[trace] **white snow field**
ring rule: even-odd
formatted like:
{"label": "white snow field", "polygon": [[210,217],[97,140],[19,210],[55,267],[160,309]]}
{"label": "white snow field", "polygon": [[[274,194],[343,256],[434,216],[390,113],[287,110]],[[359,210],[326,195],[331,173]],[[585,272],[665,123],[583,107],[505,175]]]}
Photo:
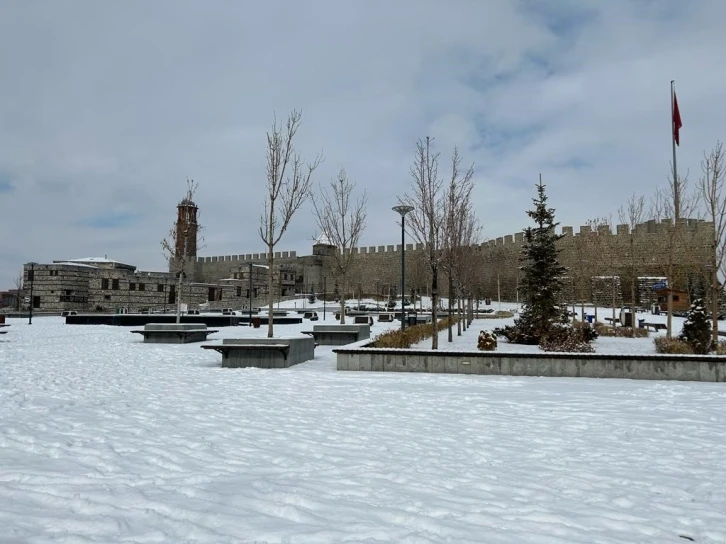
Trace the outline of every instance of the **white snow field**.
{"label": "white snow field", "polygon": [[[0,543],[383,543],[726,543],[726,384],[648,381],[336,372],[332,347],[319,346],[314,360],[288,369],[222,369],[220,354],[190,345],[144,344],[124,327],[65,325],[60,317],[37,317],[32,324],[16,318],[0,343]],[[474,346],[477,332],[495,324],[480,319],[453,347]],[[212,338],[264,335],[266,329],[224,328]],[[278,335],[296,334],[313,324],[275,327]],[[630,340],[633,349],[652,350],[652,339]],[[597,351],[610,345],[600,338]]]}

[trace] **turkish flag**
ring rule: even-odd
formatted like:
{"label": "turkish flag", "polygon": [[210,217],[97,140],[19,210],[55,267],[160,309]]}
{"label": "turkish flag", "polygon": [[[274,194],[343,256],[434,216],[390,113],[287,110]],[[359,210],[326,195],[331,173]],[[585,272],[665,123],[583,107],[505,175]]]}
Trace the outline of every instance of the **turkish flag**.
{"label": "turkish flag", "polygon": [[672,121],[673,125],[673,137],[676,145],[679,145],[679,130],[682,126],[682,123],[680,114],[676,95],[674,90],[673,97],[673,117]]}

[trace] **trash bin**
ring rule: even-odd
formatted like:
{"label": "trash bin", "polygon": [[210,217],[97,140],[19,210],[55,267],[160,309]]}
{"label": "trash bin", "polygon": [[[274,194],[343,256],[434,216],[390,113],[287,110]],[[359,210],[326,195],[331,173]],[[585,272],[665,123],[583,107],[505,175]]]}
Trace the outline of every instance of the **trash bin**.
{"label": "trash bin", "polygon": [[253,328],[260,328],[261,321],[259,317],[253,317],[252,320],[252,324]]}
{"label": "trash bin", "polygon": [[660,313],[660,309],[658,304],[653,304],[651,308],[651,313],[654,315],[659,315]]}
{"label": "trash bin", "polygon": [[644,328],[645,319],[638,319],[638,328]]}
{"label": "trash bin", "polygon": [[587,314],[586,316],[588,323],[592,324],[593,322],[594,324],[594,318],[595,318],[594,314]]}
{"label": "trash bin", "polygon": [[5,314],[0,314],[0,324],[5,324],[6,317]]}
{"label": "trash bin", "polygon": [[409,326],[413,326],[417,325],[417,316],[415,315],[407,315],[406,317],[407,325]]}
{"label": "trash bin", "polygon": [[489,306],[490,304],[491,306],[491,300],[490,298],[486,298],[485,301],[485,305]]}

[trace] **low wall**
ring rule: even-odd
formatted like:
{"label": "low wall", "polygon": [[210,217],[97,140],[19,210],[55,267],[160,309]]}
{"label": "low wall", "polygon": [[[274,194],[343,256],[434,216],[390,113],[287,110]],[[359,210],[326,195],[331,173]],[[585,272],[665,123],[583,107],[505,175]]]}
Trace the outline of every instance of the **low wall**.
{"label": "low wall", "polygon": [[611,355],[604,354],[542,353],[456,352],[427,350],[366,348],[367,341],[332,350],[337,354],[337,371],[417,372],[459,374],[559,377],[620,378],[650,380],[670,380],[716,382],[726,382],[726,357],[719,356],[667,355]]}

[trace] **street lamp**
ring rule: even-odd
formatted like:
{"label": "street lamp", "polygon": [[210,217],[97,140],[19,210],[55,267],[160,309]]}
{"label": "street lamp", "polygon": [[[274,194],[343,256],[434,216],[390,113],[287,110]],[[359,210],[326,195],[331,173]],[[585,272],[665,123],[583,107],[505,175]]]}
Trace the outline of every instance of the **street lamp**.
{"label": "street lamp", "polygon": [[34,270],[35,262],[29,263],[31,268],[28,272],[28,279],[30,282],[30,293],[29,316],[29,320],[28,325],[32,324],[34,298],[33,294],[34,278]]}
{"label": "street lamp", "polygon": [[401,248],[401,297],[402,301],[401,306],[401,330],[405,330],[405,307],[404,303],[405,297],[405,216],[414,209],[412,206],[404,205],[393,206],[392,210],[395,211],[401,215],[401,237],[402,241]]}

